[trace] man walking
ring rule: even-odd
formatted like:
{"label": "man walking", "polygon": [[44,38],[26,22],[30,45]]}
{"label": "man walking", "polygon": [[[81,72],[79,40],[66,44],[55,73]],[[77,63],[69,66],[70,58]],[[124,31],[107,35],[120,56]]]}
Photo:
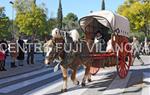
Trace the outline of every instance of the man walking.
{"label": "man walking", "polygon": [[139,44],[139,40],[138,42],[137,37],[133,37],[132,47],[133,59],[132,65],[136,57],[142,64],[143,66],[144,64],[144,63],[140,56],[139,57],[140,53],[139,46],[140,48]]}

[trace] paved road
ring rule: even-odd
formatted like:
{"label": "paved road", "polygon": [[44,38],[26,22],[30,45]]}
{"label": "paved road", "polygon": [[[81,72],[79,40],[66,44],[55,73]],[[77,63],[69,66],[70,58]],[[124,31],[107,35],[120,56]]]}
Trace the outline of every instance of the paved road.
{"label": "paved road", "polygon": [[[9,78],[3,79],[0,80],[0,95],[59,95],[57,94],[66,95],[150,95],[150,56],[143,56],[143,61],[144,59],[145,65],[141,66],[138,60],[135,60],[134,66],[132,66],[128,75],[125,79],[121,79],[117,76],[116,69],[115,67],[106,68],[104,69],[100,69],[100,70],[97,75],[93,76],[92,77],[93,81],[92,82],[87,84],[86,87],[82,88],[81,86],[74,86],[70,80],[68,81],[68,85],[69,91],[66,93],[60,93],[60,90],[62,85],[61,76],[61,72],[60,70],[54,73],[52,68],[43,68],[39,70],[27,73]],[[84,73],[81,69],[78,73],[78,78],[80,81]]]}

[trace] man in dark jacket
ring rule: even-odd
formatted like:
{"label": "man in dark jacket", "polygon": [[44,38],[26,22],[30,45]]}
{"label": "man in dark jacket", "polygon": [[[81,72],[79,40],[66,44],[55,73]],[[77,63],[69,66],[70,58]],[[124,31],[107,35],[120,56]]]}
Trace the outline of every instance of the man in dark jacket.
{"label": "man in dark jacket", "polygon": [[18,64],[19,66],[23,66],[24,54],[24,41],[20,38],[22,37],[19,37],[18,44],[19,49],[17,50],[19,50],[18,53],[17,60],[18,58]]}
{"label": "man in dark jacket", "polygon": [[27,64],[34,64],[34,38],[32,37],[28,39],[27,44]]}

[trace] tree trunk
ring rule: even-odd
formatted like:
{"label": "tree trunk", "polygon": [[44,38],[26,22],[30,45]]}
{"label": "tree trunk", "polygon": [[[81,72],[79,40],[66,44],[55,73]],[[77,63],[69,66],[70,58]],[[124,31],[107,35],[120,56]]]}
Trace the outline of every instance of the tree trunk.
{"label": "tree trunk", "polygon": [[148,29],[146,25],[144,25],[145,35],[147,38],[148,34]]}

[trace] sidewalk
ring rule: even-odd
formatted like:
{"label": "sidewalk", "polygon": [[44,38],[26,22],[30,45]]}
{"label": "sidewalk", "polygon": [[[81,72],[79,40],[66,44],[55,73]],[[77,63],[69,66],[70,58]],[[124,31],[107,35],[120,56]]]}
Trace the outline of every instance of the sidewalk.
{"label": "sidewalk", "polygon": [[26,58],[23,64],[25,65],[23,66],[18,66],[18,62],[16,62],[17,67],[15,68],[10,68],[10,64],[11,60],[10,56],[7,56],[6,62],[6,66],[4,67],[8,70],[6,71],[0,71],[0,79],[9,77],[18,75],[30,72],[43,68],[44,66],[43,59],[45,58],[40,54],[35,54],[35,59],[34,60],[35,64],[30,64],[29,66],[26,62]]}
{"label": "sidewalk", "polygon": [[1,71],[0,74],[0,79],[14,76],[26,73],[34,71],[40,69],[44,67],[44,64],[31,64],[29,65],[25,65],[21,67],[22,66],[19,66],[15,68],[10,68],[6,71]]}

